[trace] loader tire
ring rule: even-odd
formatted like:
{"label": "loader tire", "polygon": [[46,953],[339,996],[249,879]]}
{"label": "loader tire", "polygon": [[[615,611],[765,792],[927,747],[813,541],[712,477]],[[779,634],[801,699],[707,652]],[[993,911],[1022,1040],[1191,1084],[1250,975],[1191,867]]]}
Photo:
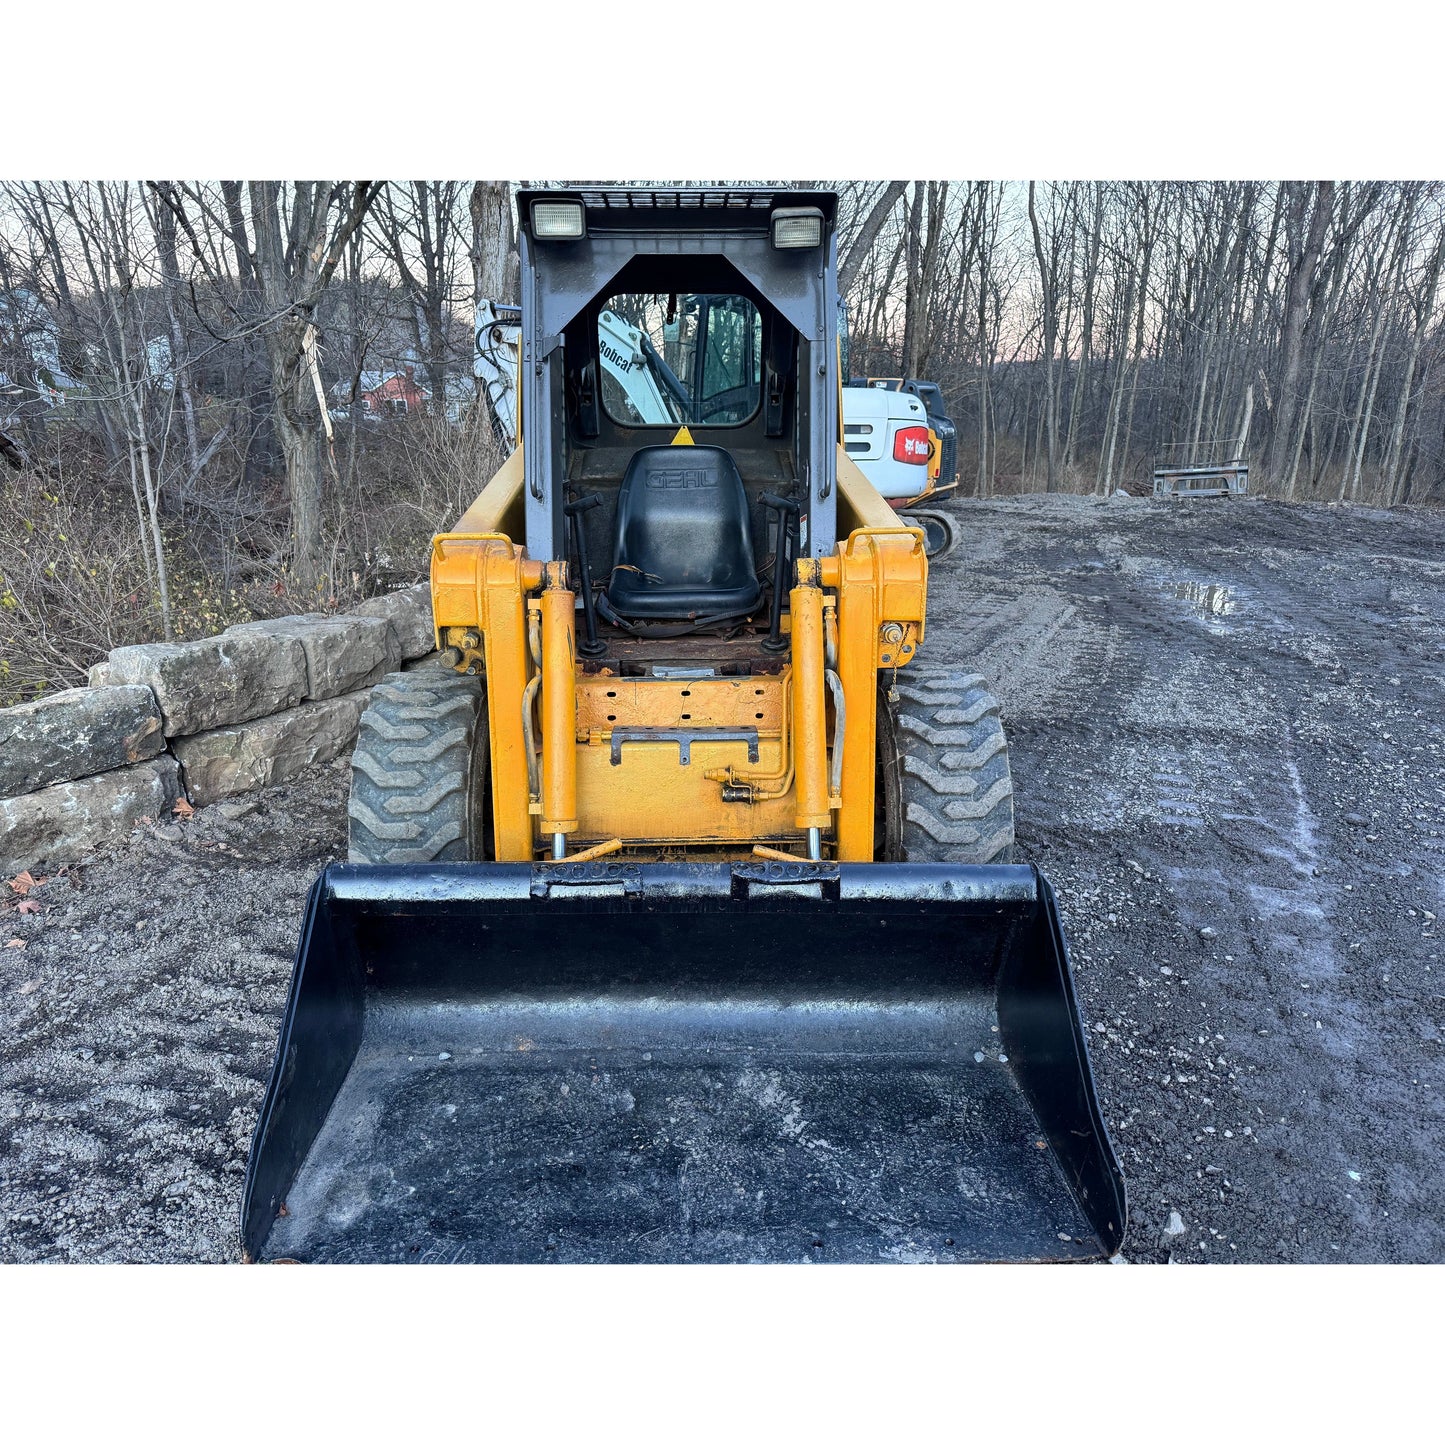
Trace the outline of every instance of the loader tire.
{"label": "loader tire", "polygon": [[353,758],[349,810],[349,860],[362,863],[419,863],[484,859],[488,854],[488,731],[482,680],[436,667],[389,675],[374,687],[368,707],[362,714]]}
{"label": "loader tire", "polygon": [[975,864],[1012,862],[1014,850],[1014,805],[1007,746],[997,701],[979,674],[916,666],[881,679],[879,705],[879,846],[885,861],[944,862]]}
{"label": "loader tire", "polygon": [[921,527],[925,535],[925,554],[929,561],[941,560],[950,554],[956,544],[956,533],[953,521],[946,513],[933,510],[911,509],[902,514],[907,524]]}

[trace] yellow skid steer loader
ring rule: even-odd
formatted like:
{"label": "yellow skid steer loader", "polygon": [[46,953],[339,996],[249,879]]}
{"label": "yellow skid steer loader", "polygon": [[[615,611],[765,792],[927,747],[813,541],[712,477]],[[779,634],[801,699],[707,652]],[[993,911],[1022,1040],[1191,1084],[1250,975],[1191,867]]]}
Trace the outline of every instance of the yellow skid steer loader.
{"label": "yellow skid steer loader", "polygon": [[[430,556],[440,665],[391,676],[375,688],[354,755],[350,863],[327,868],[311,892],[275,1063],[247,1170],[242,1232],[248,1258],[329,1261],[802,1261],[1086,1259],[1116,1252],[1125,1231],[1125,1189],[1097,1104],[1059,917],[1047,881],[1013,859],[1013,792],[998,708],[980,676],[924,662],[925,538],[872,489],[841,446],[833,194],[735,189],[522,192],[521,444]],[[618,374],[643,369],[670,419],[641,421]]]}

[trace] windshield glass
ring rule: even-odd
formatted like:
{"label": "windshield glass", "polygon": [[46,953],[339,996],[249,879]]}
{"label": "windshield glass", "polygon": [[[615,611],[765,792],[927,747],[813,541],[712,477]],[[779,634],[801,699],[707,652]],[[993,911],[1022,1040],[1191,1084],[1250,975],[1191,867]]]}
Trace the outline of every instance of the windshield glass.
{"label": "windshield glass", "polygon": [[625,425],[735,425],[747,421],[757,409],[761,390],[761,323],[756,307],[743,296],[696,294],[665,295],[627,294],[612,297],[600,315],[598,343],[602,364],[602,401],[611,419]]}

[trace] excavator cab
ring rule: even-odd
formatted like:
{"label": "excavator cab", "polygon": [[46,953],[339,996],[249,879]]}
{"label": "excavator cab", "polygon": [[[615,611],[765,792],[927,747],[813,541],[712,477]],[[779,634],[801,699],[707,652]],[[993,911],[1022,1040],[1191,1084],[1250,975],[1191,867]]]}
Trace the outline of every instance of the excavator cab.
{"label": "excavator cab", "polygon": [[252,1260],[676,1261],[1083,1259],[1113,1254],[1126,1226],[1123,1182],[1099,1111],[1057,908],[1045,878],[1014,858],[1012,783],[999,710],[982,677],[923,655],[928,568],[924,536],[870,487],[842,447],[833,194],[734,189],[521,191],[520,445],[463,516],[432,543],[431,582],[440,661],[376,685],[353,755],[349,863],[328,868],[312,889],[277,1052],[248,1167],[241,1235]]}

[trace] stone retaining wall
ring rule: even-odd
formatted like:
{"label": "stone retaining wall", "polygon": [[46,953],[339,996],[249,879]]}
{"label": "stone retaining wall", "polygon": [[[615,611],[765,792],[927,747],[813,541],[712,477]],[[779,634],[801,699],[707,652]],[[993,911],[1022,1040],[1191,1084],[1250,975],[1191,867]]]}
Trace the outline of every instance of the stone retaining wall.
{"label": "stone retaining wall", "polygon": [[159,819],[183,796],[195,807],[286,780],[312,764],[336,758],[350,750],[372,685],[388,673],[431,652],[434,642],[429,586],[422,584],[370,600],[342,616],[306,615],[238,625],[216,636],[184,642],[146,644],[116,649],[90,670],[88,685],[0,711],[0,877],[40,863],[59,867],[122,837],[142,819]]}

